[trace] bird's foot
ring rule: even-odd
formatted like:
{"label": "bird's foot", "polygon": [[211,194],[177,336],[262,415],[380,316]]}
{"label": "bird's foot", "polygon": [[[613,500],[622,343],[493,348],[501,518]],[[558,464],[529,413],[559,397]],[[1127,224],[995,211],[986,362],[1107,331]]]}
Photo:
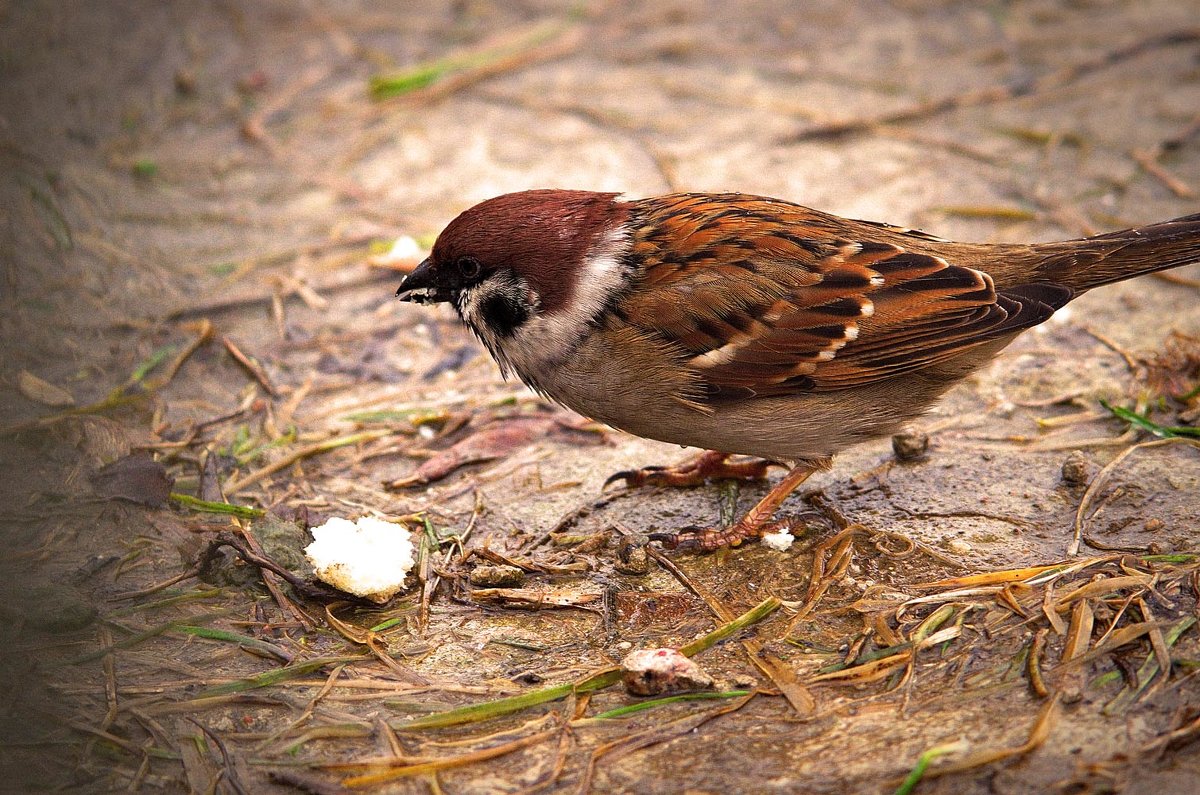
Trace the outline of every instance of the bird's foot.
{"label": "bird's foot", "polygon": [[665,548],[704,552],[711,552],[722,548],[739,546],[747,541],[760,538],[765,534],[796,526],[797,519],[786,519],[773,521],[772,517],[788,496],[818,468],[827,465],[823,460],[819,462],[798,464],[792,469],[748,512],[739,521],[727,528],[703,528],[689,527],[673,533],[661,533],[649,534],[650,540],[660,542]]}
{"label": "bird's foot", "polygon": [[747,520],[747,518],[727,528],[714,528],[687,527],[673,533],[652,533],[647,535],[650,540],[659,542],[665,549],[704,553],[712,552],[725,548],[735,548],[749,541],[759,540],[762,536],[780,532],[793,532],[805,524],[802,517],[792,517],[756,524]]}
{"label": "bird's foot", "polygon": [[647,485],[686,487],[701,485],[710,480],[729,479],[752,481],[766,479],[769,468],[775,463],[761,459],[730,461],[728,454],[712,451],[706,451],[694,459],[672,467],[652,466],[634,470],[620,471],[610,476],[604,483],[605,488],[619,480],[623,480],[628,489]]}

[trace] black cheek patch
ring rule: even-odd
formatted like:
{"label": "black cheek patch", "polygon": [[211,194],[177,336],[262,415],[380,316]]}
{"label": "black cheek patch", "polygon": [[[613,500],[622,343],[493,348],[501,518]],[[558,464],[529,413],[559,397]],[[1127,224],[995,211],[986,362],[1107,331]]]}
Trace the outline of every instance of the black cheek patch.
{"label": "black cheek patch", "polygon": [[529,313],[526,307],[511,297],[502,293],[491,296],[483,302],[481,307],[482,319],[495,334],[500,337],[509,337],[524,323],[529,319]]}

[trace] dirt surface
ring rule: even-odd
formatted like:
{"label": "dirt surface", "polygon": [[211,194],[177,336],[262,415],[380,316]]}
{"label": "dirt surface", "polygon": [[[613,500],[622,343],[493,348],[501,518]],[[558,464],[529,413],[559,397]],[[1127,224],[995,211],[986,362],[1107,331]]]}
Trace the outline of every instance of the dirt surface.
{"label": "dirt surface", "polygon": [[[682,460],[691,452],[597,428],[501,380],[495,365],[450,313],[391,301],[407,257],[380,257],[398,237],[426,246],[445,222],[478,199],[529,187],[579,187],[644,195],[676,190],[741,190],[969,240],[1051,240],[1164,219],[1200,210],[1200,3],[1149,2],[812,2],[782,12],[774,3],[430,4],[0,3],[0,157],[3,161],[0,411],[4,535],[0,779],[5,790],[342,791],[348,777],[394,771],[407,777],[361,786],[389,791],[892,792],[928,748],[958,743],[932,764],[919,792],[1194,792],[1200,772],[1200,631],[1196,626],[1200,537],[1200,451],[1185,443],[1132,448],[1154,437],[1115,418],[1099,404],[1150,407],[1162,425],[1196,425],[1200,356],[1200,267],[1097,290],[1024,337],[917,424],[932,440],[923,458],[897,462],[887,439],[849,451],[785,505],[784,514],[816,516],[787,553],[753,546],[720,556],[672,555],[678,575],[652,561],[645,575],[617,563],[621,535],[712,524],[753,504],[766,486],[601,492],[615,470]],[[215,538],[251,534],[273,559],[297,558],[305,524],[364,513],[403,519],[426,541],[418,587],[377,610],[264,587],[260,570],[225,555],[200,579],[187,576]],[[752,697],[678,703],[607,721],[587,718],[637,700],[614,686],[452,728],[415,728],[406,719],[580,680],[619,661],[630,648],[684,645],[771,596],[785,607],[696,657],[722,690],[759,691]],[[484,598],[466,579],[474,567],[507,559],[523,564],[539,610]],[[248,521],[162,504],[167,491],[271,511]],[[961,588],[947,578],[1082,561],[1041,581],[1028,571]],[[401,97],[372,99],[370,79],[424,65]],[[278,669],[295,675],[231,693],[220,687]],[[1083,545],[1068,553],[1081,503]]]}

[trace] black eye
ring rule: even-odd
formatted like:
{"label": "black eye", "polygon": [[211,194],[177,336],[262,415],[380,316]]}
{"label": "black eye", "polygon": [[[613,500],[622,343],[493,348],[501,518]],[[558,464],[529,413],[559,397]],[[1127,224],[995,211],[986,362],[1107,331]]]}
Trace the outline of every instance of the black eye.
{"label": "black eye", "polygon": [[468,256],[464,256],[457,259],[456,266],[461,276],[465,279],[474,279],[481,273],[481,265],[479,261],[473,257]]}

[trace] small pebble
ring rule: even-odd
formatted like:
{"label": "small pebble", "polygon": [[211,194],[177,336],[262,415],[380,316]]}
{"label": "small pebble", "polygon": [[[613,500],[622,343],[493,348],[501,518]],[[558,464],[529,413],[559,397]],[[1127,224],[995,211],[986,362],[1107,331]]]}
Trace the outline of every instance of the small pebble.
{"label": "small pebble", "polygon": [[500,564],[502,565],[481,565],[476,567],[470,572],[469,579],[471,584],[480,587],[514,587],[522,585],[526,578],[525,572],[521,569],[514,566]]}
{"label": "small pebble", "polygon": [[1076,450],[1069,454],[1061,466],[1061,477],[1064,482],[1074,486],[1086,484],[1090,480],[1093,467],[1092,463],[1082,451]]}
{"label": "small pebble", "polygon": [[622,661],[622,678],[627,691],[635,695],[656,695],[671,691],[683,691],[707,689],[713,687],[713,679],[697,664],[675,649],[669,648],[643,649],[630,652]]}
{"label": "small pebble", "polygon": [[911,461],[920,459],[927,453],[929,442],[929,436],[923,432],[908,431],[892,436],[892,448],[896,458],[902,461]]}
{"label": "small pebble", "polygon": [[181,69],[175,72],[173,80],[176,93],[182,96],[189,96],[195,94],[197,87],[197,82],[195,74],[191,71],[186,69]]}
{"label": "small pebble", "polygon": [[648,537],[642,534],[636,534],[629,536],[621,536],[617,542],[616,559],[614,563],[614,568],[621,573],[633,575],[644,575],[649,571],[650,561],[646,548],[649,541]]}
{"label": "small pebble", "polygon": [[1165,525],[1164,521],[1158,518],[1150,518],[1145,521],[1144,526],[1144,530],[1148,532],[1158,532],[1164,529]]}

